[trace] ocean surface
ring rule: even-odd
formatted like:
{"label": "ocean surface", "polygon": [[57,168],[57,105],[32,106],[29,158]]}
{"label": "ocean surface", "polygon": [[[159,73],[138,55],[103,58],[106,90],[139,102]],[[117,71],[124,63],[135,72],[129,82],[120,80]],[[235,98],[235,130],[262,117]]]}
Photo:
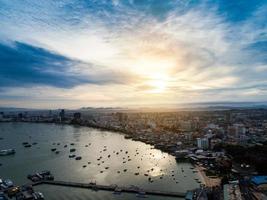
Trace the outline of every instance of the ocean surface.
{"label": "ocean surface", "polygon": [[[14,148],[17,151],[15,155],[0,157],[0,178],[13,180],[17,185],[28,183],[27,175],[36,172],[44,170],[50,170],[55,177],[55,180],[71,181],[88,183],[94,180],[98,184],[125,186],[129,186],[133,185],[141,188],[168,191],[184,192],[199,187],[199,185],[194,178],[198,178],[198,174],[192,172],[192,165],[188,163],[177,163],[174,157],[153,148],[153,146],[140,142],[125,139],[123,134],[108,131],[104,131],[86,127],[78,127],[66,125],[27,123],[0,123],[0,149]],[[116,199],[126,200],[139,199],[135,194],[129,194],[123,193],[118,195],[108,191],[94,191],[86,189],[69,188],[57,186],[42,186],[35,187],[36,191],[42,192],[47,200],[75,199],[79,200]],[[148,199],[178,199],[166,197],[148,195]],[[69,158],[69,154],[74,154],[82,157],[81,161],[74,158]],[[27,142],[31,144],[36,143],[29,148],[24,148],[23,142]],[[55,147],[59,151],[58,155],[50,150]],[[71,148],[76,148],[75,152],[69,153]],[[151,181],[147,180],[150,176]]]}

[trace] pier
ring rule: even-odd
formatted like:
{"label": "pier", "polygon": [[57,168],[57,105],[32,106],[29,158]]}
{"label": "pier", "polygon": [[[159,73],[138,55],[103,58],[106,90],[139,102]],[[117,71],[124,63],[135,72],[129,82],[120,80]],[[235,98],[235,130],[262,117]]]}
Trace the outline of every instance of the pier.
{"label": "pier", "polygon": [[119,189],[120,192],[131,193],[139,194],[140,193],[148,195],[154,195],[161,196],[176,197],[185,198],[186,194],[187,193],[176,192],[162,191],[156,190],[142,189],[135,186],[129,187],[120,187],[116,185],[101,185],[89,183],[79,183],[75,182],[59,181],[51,181],[43,180],[45,181],[41,181],[34,183],[32,183],[33,186],[46,184],[49,185],[53,185],[69,187],[83,188],[95,190],[115,191]]}

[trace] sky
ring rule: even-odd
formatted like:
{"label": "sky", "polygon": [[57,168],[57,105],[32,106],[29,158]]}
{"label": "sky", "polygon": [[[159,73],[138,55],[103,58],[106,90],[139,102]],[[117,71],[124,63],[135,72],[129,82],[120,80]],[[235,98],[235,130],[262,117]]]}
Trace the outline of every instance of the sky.
{"label": "sky", "polygon": [[267,0],[124,0],[47,0],[43,1],[29,0],[0,0],[0,106],[5,106],[40,108],[56,108],[105,107],[116,106],[125,107],[178,104],[182,103],[231,101],[238,102],[266,101],[267,97]]}

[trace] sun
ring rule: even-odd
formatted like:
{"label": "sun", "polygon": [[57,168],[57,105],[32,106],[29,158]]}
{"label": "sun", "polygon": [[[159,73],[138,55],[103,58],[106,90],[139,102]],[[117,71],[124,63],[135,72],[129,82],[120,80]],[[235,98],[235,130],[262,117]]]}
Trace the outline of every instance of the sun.
{"label": "sun", "polygon": [[151,93],[161,93],[165,91],[167,86],[167,82],[165,80],[159,79],[154,79],[156,80],[152,80],[150,83],[150,85],[153,89],[152,88]]}
{"label": "sun", "polygon": [[148,91],[151,93],[162,93],[166,91],[168,87],[169,81],[169,79],[167,75],[165,74],[161,74],[153,73],[151,75],[150,73],[149,81],[148,79],[147,83],[150,87],[152,89]]}
{"label": "sun", "polygon": [[161,93],[165,92],[168,88],[170,82],[171,72],[175,64],[173,60],[154,56],[150,56],[146,57],[144,56],[140,56],[142,57],[136,59],[133,65],[132,69],[134,73],[141,77],[143,77],[142,84],[147,86],[148,90],[145,91],[145,92],[158,94],[156,93]]}

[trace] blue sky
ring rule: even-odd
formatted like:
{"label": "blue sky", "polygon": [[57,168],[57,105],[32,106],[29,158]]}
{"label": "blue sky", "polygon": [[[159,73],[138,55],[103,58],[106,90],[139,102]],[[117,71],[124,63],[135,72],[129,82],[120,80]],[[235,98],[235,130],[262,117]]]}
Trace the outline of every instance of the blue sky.
{"label": "blue sky", "polygon": [[190,0],[64,0],[54,1],[50,0],[42,1],[24,0],[0,0],[0,106],[55,108],[59,107],[74,108],[85,106],[133,106],[215,101],[265,101],[267,96],[267,0],[245,0],[241,1],[223,0],[208,0],[204,1]]}

